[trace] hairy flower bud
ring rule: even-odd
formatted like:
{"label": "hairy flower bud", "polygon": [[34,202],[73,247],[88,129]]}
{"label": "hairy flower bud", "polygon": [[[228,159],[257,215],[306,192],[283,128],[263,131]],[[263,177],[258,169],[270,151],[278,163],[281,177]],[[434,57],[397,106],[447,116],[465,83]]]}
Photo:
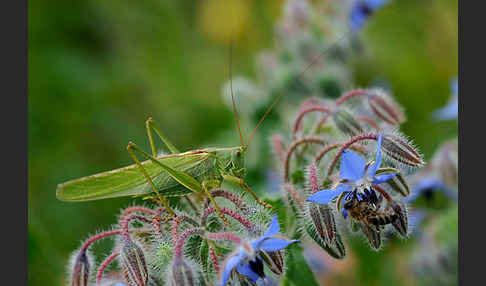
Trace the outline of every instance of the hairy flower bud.
{"label": "hairy flower bud", "polygon": [[399,202],[394,201],[389,204],[388,208],[393,209],[394,213],[398,215],[398,218],[392,221],[392,224],[394,227],[403,237],[407,237],[408,231],[408,213],[406,208],[404,204]]}
{"label": "hairy flower bud", "polygon": [[385,153],[392,158],[399,162],[409,166],[418,167],[424,164],[421,154],[412,146],[413,145],[400,137],[401,136],[390,134],[384,134],[383,137],[382,148]]}
{"label": "hairy flower bud", "polygon": [[[403,196],[405,197],[409,195],[410,194],[410,190],[408,185],[406,181],[401,174],[402,173],[397,173],[394,177],[383,183],[390,185],[391,189],[399,193]],[[379,170],[378,169],[377,174],[379,174]]]}
{"label": "hairy flower bud", "polygon": [[145,257],[142,248],[136,244],[132,241],[128,239],[124,241],[124,244],[120,252],[120,256],[121,267],[125,278],[130,284],[138,286],[144,286],[148,285],[148,279],[149,279]]}
{"label": "hairy flower bud", "polygon": [[195,285],[195,281],[193,273],[191,267],[181,258],[177,258],[174,262],[172,266],[171,285],[174,286],[190,286]]}
{"label": "hairy flower bud", "polygon": [[380,248],[382,240],[381,238],[381,234],[380,232],[375,230],[370,227],[365,223],[364,222],[360,222],[360,227],[362,231],[363,232],[370,243],[371,247],[377,250]]}
{"label": "hairy flower bud", "polygon": [[381,90],[371,90],[367,92],[368,94],[368,101],[370,108],[376,116],[385,121],[393,125],[399,125],[405,121],[404,116],[398,105],[392,98],[387,95]]}
{"label": "hairy flower bud", "polygon": [[308,204],[308,213],[311,219],[310,223],[306,224],[306,231],[313,240],[333,257],[339,259],[343,258],[345,255],[345,249],[343,244],[337,231],[334,215],[330,206],[321,204]]}
{"label": "hairy flower bud", "polygon": [[312,219],[314,225],[320,236],[328,245],[332,245],[335,241],[336,227],[335,219],[330,206],[322,204],[309,204],[309,213]]}
{"label": "hairy flower bud", "polygon": [[75,256],[73,267],[72,266],[71,286],[86,286],[88,285],[90,270],[91,263],[90,258],[84,250],[82,250]]}
{"label": "hairy flower bud", "polygon": [[281,251],[273,251],[271,252],[261,251],[261,256],[263,260],[268,266],[272,272],[278,275],[282,274],[284,269],[284,264],[283,251],[279,250]]}
{"label": "hairy flower bud", "polygon": [[343,108],[340,108],[340,109],[333,113],[332,117],[338,129],[344,133],[351,136],[356,136],[363,133],[363,129],[359,123],[350,112]]}

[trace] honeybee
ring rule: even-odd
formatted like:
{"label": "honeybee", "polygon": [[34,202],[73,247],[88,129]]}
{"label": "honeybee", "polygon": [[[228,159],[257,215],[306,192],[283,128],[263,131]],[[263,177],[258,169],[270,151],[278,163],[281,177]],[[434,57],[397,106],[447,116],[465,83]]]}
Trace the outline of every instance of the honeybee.
{"label": "honeybee", "polygon": [[394,222],[398,217],[394,210],[388,208],[380,211],[380,206],[381,200],[377,199],[375,194],[369,195],[367,194],[363,195],[359,195],[354,192],[352,196],[349,200],[344,203],[343,207],[351,217],[351,218],[357,222],[361,222],[365,224],[374,231],[379,232],[380,230],[379,226],[390,224]]}

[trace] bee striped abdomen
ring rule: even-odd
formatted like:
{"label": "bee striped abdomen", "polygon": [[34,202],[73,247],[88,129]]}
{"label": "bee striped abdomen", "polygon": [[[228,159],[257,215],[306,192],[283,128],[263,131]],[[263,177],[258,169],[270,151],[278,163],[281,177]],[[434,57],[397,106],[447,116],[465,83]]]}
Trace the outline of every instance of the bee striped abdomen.
{"label": "bee striped abdomen", "polygon": [[398,218],[398,215],[394,213],[387,213],[383,214],[380,214],[372,216],[369,216],[368,219],[372,224],[377,225],[385,225],[391,223]]}

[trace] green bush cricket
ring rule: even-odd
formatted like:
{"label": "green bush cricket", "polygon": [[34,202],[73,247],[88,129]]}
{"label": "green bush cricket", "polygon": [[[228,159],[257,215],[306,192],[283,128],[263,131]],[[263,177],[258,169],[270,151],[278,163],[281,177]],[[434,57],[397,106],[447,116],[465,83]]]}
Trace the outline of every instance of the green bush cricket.
{"label": "green bush cricket", "polygon": [[[243,188],[260,204],[266,207],[272,206],[260,200],[244,181],[246,170],[244,166],[244,155],[250,141],[244,146],[231,84],[231,93],[237,126],[240,137],[240,146],[224,148],[208,148],[189,151],[181,153],[162,133],[150,117],[146,122],[146,129],[152,153],[148,154],[132,142],[128,143],[127,150],[136,164],[69,181],[58,185],[56,195],[59,200],[76,202],[118,197],[147,195],[154,193],[159,202],[163,205],[171,217],[174,216],[174,212],[168,204],[167,197],[176,196],[184,196],[192,192],[205,194],[212,202],[220,218],[228,225],[229,222],[223,214],[211,194],[209,189],[219,187],[223,181],[233,182]],[[153,130],[172,153],[172,154],[157,156],[153,135]],[[140,162],[135,153],[144,157],[145,161]],[[231,58],[230,60],[230,83],[231,81]]]}
{"label": "green bush cricket", "polygon": [[[240,146],[221,148],[208,148],[189,151],[181,153],[162,133],[149,117],[146,122],[146,130],[151,148],[152,154],[147,153],[132,142],[128,143],[127,150],[136,164],[69,181],[58,185],[56,195],[58,200],[76,202],[118,197],[149,195],[153,193],[169,214],[168,220],[175,215],[168,203],[167,197],[176,196],[184,196],[193,192],[206,195],[213,204],[220,218],[227,224],[230,223],[221,212],[210,192],[211,189],[219,187],[223,181],[233,182],[249,193],[259,204],[271,208],[271,205],[261,201],[244,181],[246,170],[244,166],[244,159],[245,153],[252,138],[267,116],[283,95],[313,64],[334,45],[331,45],[312,60],[304,70],[279,94],[268,108],[258,123],[245,144],[244,144],[233,94],[231,78],[231,57],[229,70],[230,80],[230,87],[235,118],[240,138]],[[172,154],[157,156],[152,130],[156,133]],[[136,157],[135,152],[147,159],[142,162]]]}

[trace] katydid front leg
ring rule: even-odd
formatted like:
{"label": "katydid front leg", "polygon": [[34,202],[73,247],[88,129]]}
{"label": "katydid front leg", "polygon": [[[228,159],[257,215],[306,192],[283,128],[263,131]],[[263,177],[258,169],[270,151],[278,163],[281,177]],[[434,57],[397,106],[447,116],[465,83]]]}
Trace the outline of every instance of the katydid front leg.
{"label": "katydid front leg", "polygon": [[260,200],[258,197],[250,188],[244,181],[243,179],[230,175],[223,175],[224,180],[235,183],[236,184],[243,188],[246,191],[254,198],[257,203],[265,207],[274,209],[273,208],[273,206]]}
{"label": "katydid front leg", "polygon": [[214,180],[206,180],[208,181],[203,181],[202,186],[206,194],[210,200],[213,204],[219,217],[224,221],[227,226],[231,225],[227,218],[224,215],[221,211],[219,207],[211,194],[208,187],[216,187],[216,188],[220,187],[221,183],[220,181]]}

